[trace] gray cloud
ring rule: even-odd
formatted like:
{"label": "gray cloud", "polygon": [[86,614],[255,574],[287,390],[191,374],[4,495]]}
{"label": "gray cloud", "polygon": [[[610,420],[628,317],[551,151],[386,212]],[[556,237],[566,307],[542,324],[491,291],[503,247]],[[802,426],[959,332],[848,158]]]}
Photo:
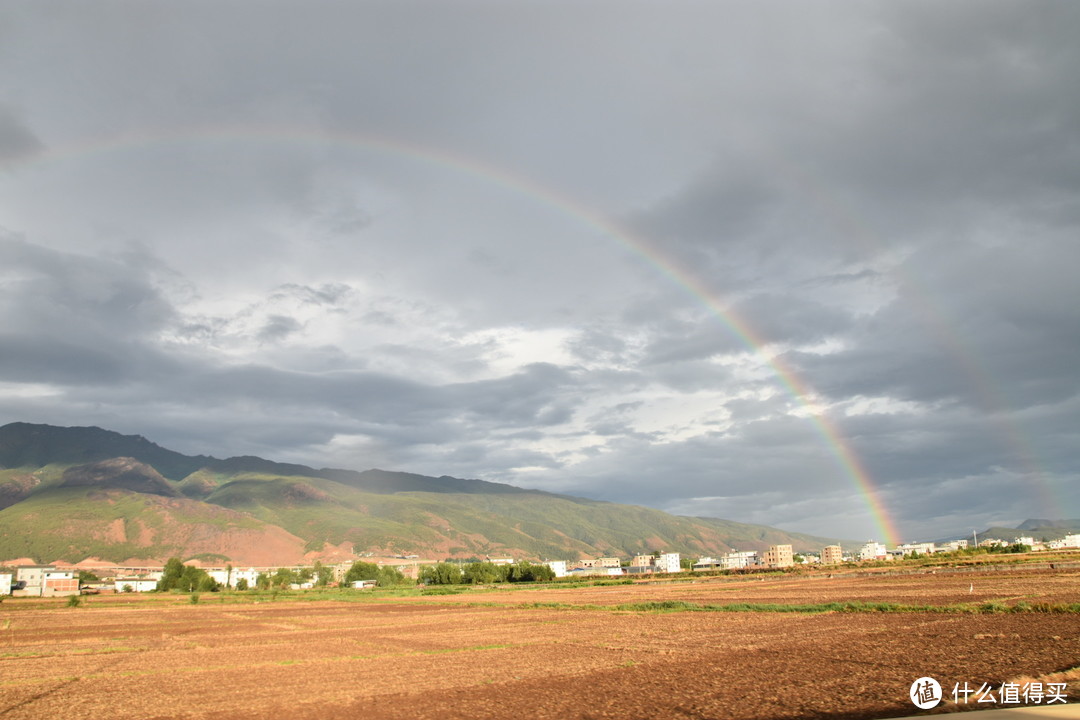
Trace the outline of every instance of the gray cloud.
{"label": "gray cloud", "polygon": [[[876,2],[844,7],[598,3],[321,3],[250,10],[209,4],[66,6],[61,14],[26,5],[5,13],[0,70],[8,103],[0,107],[0,227],[0,362],[0,420],[92,424],[140,434],[189,453],[252,454],[316,465],[389,468],[483,478],[854,538],[878,534],[870,511],[810,414],[821,411],[866,467],[903,534],[930,535],[1033,515],[1077,515],[1078,340],[1077,229],[1080,222],[1080,96],[1073,92],[1080,10],[1069,4]],[[775,358],[751,348],[724,318],[741,323]],[[772,359],[795,374],[778,378]]]}

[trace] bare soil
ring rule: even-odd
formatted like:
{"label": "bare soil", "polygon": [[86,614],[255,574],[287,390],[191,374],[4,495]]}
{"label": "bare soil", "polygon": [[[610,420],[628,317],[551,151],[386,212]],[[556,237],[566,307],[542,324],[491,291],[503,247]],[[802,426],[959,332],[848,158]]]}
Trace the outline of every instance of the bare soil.
{"label": "bare soil", "polygon": [[[13,720],[57,715],[67,718],[414,718],[884,718],[915,714],[907,693],[914,679],[929,674],[950,690],[954,683],[994,684],[1020,676],[1039,677],[1080,665],[1080,618],[1077,614],[848,613],[625,612],[572,606],[667,600],[720,604],[731,602],[803,603],[850,599],[934,604],[1020,597],[1058,602],[1080,602],[1080,573],[1018,571],[957,577],[934,575],[730,581],[478,592],[449,596],[390,598],[368,595],[358,601],[244,601],[206,594],[193,606],[186,596],[99,596],[74,609],[60,600],[5,601],[0,607],[0,717]],[[1071,702],[1080,702],[1080,687],[1069,687]],[[561,602],[557,608],[531,604]]]}

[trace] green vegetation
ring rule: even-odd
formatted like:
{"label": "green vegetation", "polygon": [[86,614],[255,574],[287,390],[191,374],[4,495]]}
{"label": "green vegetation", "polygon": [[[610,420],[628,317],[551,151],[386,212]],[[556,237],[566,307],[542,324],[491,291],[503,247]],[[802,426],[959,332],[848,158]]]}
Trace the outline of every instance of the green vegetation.
{"label": "green vegetation", "polygon": [[412,581],[405,577],[401,572],[394,568],[361,561],[357,561],[350,567],[344,578],[344,582],[348,585],[360,580],[375,580],[378,587],[386,587],[412,584]]}
{"label": "green vegetation", "polygon": [[176,590],[183,592],[189,592],[197,590],[201,592],[217,592],[220,588],[219,584],[203,570],[194,566],[184,565],[178,558],[174,557],[168,560],[165,566],[162,577],[157,584],[156,591],[161,592]]}
{"label": "green vegetation", "polygon": [[78,608],[82,603],[82,598],[78,595],[69,595],[65,606],[72,608]]}
{"label": "green vegetation", "polygon": [[461,584],[462,580],[462,571],[461,566],[452,563],[444,562],[433,565],[426,566],[420,570],[419,578],[420,582],[431,585],[454,585]]}

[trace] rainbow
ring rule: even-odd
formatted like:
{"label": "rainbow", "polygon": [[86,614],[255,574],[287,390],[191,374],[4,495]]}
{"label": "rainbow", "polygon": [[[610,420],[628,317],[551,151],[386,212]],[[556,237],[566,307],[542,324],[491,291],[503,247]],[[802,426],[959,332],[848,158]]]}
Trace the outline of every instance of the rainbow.
{"label": "rainbow", "polygon": [[8,163],[9,168],[46,165],[77,156],[90,156],[118,151],[197,141],[249,143],[255,142],[332,144],[359,150],[382,152],[448,168],[500,186],[553,209],[612,239],[695,300],[750,352],[763,358],[789,394],[806,409],[813,427],[863,500],[882,539],[893,546],[899,543],[899,534],[882,498],[869,473],[834,422],[814,405],[814,391],[779,357],[766,351],[766,341],[732,310],[713,297],[700,280],[644,240],[599,212],[558,191],[525,177],[465,155],[374,134],[325,130],[237,127],[212,127],[180,128],[169,131],[119,135],[43,151]]}

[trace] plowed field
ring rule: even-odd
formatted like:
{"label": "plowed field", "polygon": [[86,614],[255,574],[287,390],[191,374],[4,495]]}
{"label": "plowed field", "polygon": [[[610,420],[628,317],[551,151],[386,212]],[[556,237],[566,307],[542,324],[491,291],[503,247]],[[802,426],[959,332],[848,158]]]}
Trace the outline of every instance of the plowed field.
{"label": "plowed field", "polygon": [[[929,674],[950,690],[954,683],[999,683],[1020,676],[1038,677],[1080,665],[1080,615],[1069,613],[856,612],[852,613],[706,612],[637,612],[588,607],[650,601],[808,603],[851,600],[940,605],[976,600],[1080,602],[1080,573],[1016,572],[797,580],[752,580],[478,592],[449,596],[397,598],[368,595],[359,601],[242,601],[207,594],[194,605],[185,596],[95,597],[82,608],[66,608],[63,600],[21,602],[9,599],[0,606],[0,718],[29,718],[321,718],[883,718],[914,714],[907,692],[913,680]],[[1075,680],[1069,688],[1071,702],[1080,701]]]}

